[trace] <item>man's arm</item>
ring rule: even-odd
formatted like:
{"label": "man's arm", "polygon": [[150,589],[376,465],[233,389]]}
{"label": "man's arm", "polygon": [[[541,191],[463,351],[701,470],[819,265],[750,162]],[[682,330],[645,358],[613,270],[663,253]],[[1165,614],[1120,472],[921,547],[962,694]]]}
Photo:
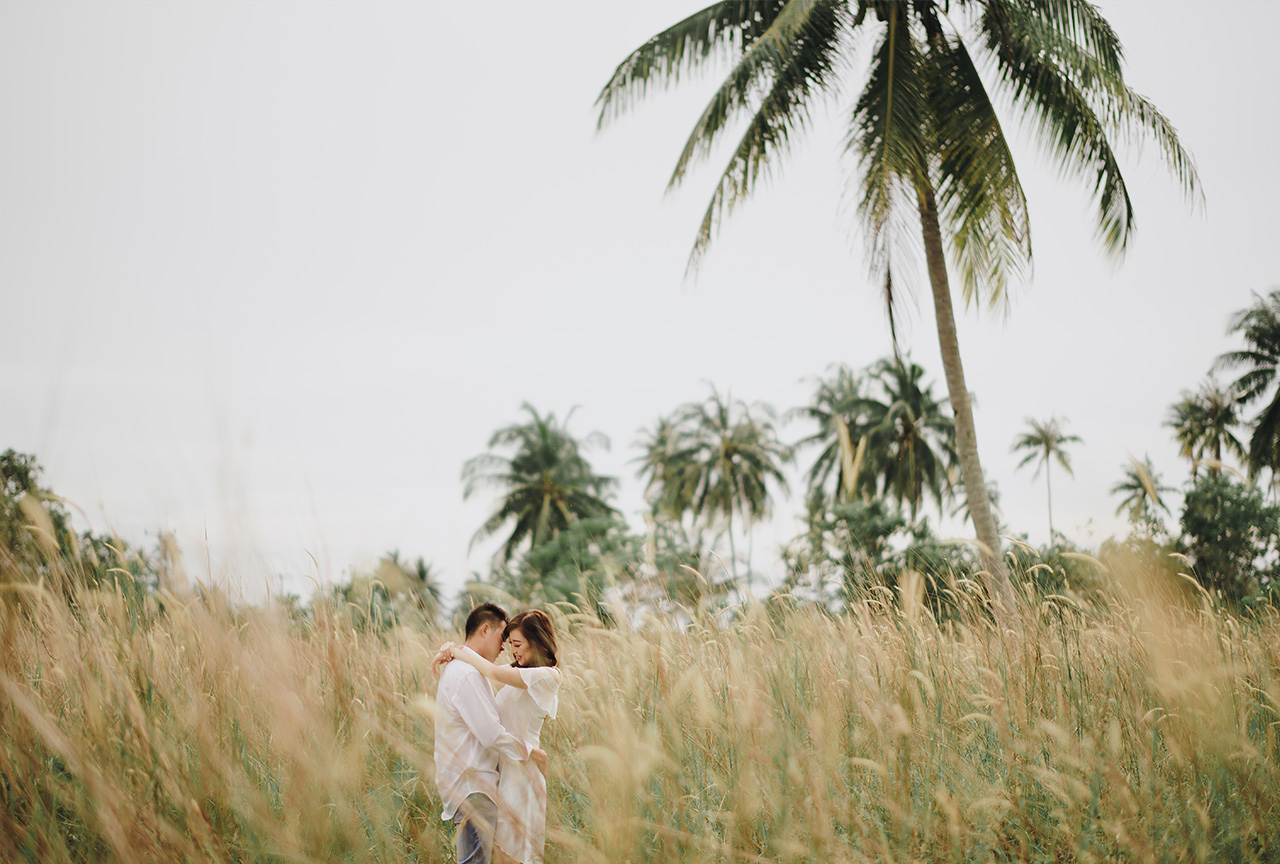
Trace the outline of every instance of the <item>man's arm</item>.
{"label": "man's arm", "polygon": [[529,759],[529,750],[526,745],[506,730],[502,725],[491,696],[481,693],[477,687],[490,687],[484,678],[468,676],[458,682],[454,695],[454,705],[467,728],[473,733],[485,748],[497,749],[500,753],[518,761]]}

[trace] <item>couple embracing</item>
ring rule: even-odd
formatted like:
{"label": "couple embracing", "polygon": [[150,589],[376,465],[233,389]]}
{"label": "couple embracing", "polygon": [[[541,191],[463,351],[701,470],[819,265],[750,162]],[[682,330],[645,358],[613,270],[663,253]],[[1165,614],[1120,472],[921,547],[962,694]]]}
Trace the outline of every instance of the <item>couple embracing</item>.
{"label": "couple embracing", "polygon": [[[561,677],[556,658],[556,641],[550,618],[540,610],[525,611],[508,620],[505,611],[491,602],[476,607],[467,618],[464,644],[445,643],[432,664],[439,675],[435,740],[436,777],[443,803],[442,818],[456,822],[458,864],[541,864],[545,839],[547,755],[540,747],[540,732],[544,718],[555,718]],[[495,664],[506,643],[513,661],[509,666]]]}

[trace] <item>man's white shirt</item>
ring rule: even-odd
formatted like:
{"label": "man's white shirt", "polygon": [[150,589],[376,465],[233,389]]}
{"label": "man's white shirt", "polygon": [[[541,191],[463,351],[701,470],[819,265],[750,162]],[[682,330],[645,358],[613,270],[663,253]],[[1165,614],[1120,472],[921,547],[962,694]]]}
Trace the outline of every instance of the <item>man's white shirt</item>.
{"label": "man's white shirt", "polygon": [[437,782],[443,802],[442,818],[448,820],[453,818],[459,806],[471,793],[482,793],[493,799],[497,788],[499,754],[521,761],[530,755],[527,746],[501,726],[491,685],[476,668],[460,660],[452,660],[444,668],[437,688],[435,744],[434,752]]}

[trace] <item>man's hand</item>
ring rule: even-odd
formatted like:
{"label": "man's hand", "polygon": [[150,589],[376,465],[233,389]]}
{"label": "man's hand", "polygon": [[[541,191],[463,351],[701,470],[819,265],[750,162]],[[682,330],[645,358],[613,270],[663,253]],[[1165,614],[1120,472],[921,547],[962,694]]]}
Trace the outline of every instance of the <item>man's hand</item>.
{"label": "man's hand", "polygon": [[448,662],[454,659],[454,651],[457,646],[452,642],[446,642],[440,648],[436,656],[432,661],[431,667],[434,674],[439,675],[441,667]]}
{"label": "man's hand", "polygon": [[547,752],[541,749],[535,748],[530,751],[530,759],[538,768],[545,778],[547,774],[548,766],[548,757]]}

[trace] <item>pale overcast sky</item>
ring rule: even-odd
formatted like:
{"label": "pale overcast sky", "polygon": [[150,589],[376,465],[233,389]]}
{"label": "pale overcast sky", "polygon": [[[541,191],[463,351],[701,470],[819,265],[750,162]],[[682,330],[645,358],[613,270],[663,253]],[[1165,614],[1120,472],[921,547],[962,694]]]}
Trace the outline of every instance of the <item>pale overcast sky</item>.
{"label": "pale overcast sky", "polygon": [[[662,95],[597,135],[593,98],[627,51],[707,0],[616,2],[7,2],[0,7],[0,264],[0,446],[36,453],[53,488],[81,507],[94,527],[150,544],[157,528],[175,529],[195,575],[235,580],[252,600],[280,573],[288,590],[305,590],[308,574],[334,580],[392,548],[434,561],[451,591],[485,565],[491,547],[466,550],[492,499],[462,500],[461,467],[526,401],[561,416],[577,405],[571,429],[607,433],[614,446],[594,456],[599,469],[623,478],[617,505],[638,525],[642,503],[632,445],[641,426],[715,385],[784,410],[807,400],[815,376],[837,361],[861,367],[891,350],[886,320],[867,275],[844,192],[851,170],[839,153],[844,102],[822,115],[770,188],[729,219],[696,283],[681,280],[690,245],[725,152],[671,197],[662,195],[669,171],[715,80]],[[1195,386],[1224,348],[1228,316],[1280,282],[1277,158],[1280,4],[1258,0],[1212,15],[1204,2],[1103,2],[1127,48],[1129,80],[1172,118],[1200,169],[1208,206],[1194,213],[1153,154],[1126,162],[1140,229],[1126,261],[1114,268],[1093,241],[1088,196],[1024,140],[1017,151],[1032,210],[1036,271],[1005,317],[970,309],[959,326],[985,470],[999,487],[1005,520],[1036,543],[1046,540],[1044,488],[1008,451],[1026,416],[1061,415],[1086,442],[1074,452],[1075,479],[1055,475],[1055,524],[1078,542],[1093,545],[1122,528],[1108,491],[1129,456],[1149,453],[1167,483],[1182,484],[1188,472],[1161,422],[1180,390]],[[803,497],[797,468],[792,495],[755,537],[756,565],[777,577],[776,546],[797,533]],[[945,394],[927,294],[903,329],[903,340]],[[943,533],[968,535],[969,528],[949,520]],[[797,423],[784,429],[792,441],[809,431]]]}

